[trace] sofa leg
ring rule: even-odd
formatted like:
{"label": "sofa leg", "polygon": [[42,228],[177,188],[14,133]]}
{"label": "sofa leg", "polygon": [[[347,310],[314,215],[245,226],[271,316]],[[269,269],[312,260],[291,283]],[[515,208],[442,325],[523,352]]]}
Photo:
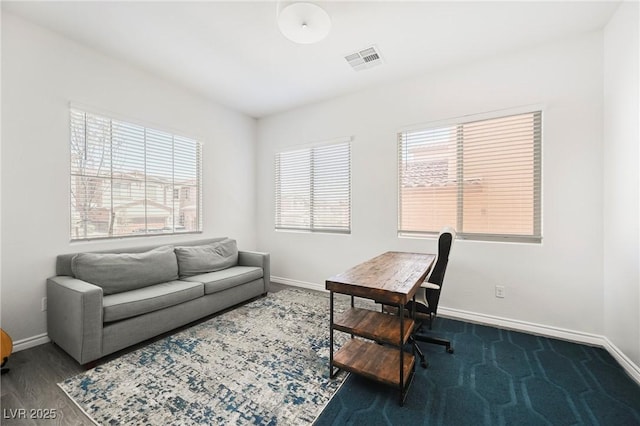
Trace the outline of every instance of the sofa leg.
{"label": "sofa leg", "polygon": [[82,368],[86,371],[94,368],[99,364],[98,360],[94,360],[82,365]]}

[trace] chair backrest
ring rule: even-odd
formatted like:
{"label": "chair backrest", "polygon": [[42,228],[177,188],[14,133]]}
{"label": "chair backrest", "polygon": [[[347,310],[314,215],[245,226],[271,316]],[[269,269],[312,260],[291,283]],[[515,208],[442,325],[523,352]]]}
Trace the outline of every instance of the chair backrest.
{"label": "chair backrest", "polygon": [[[456,230],[450,227],[446,227],[441,230],[438,239],[438,251],[436,260],[432,271],[427,279],[427,282],[438,285],[441,290],[444,280],[444,278],[448,263],[451,249],[456,237]],[[426,297],[430,308],[434,313],[437,309],[438,303],[441,291],[426,291]]]}

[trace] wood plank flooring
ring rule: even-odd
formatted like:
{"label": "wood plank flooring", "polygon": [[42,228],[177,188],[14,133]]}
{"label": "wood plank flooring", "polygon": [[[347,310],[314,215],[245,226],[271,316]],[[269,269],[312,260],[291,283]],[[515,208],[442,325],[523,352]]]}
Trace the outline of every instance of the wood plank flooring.
{"label": "wood plank flooring", "polygon": [[[63,426],[76,425],[80,426],[93,425],[92,421],[73,403],[56,384],[86,370],[61,349],[52,343],[48,343],[43,345],[13,353],[5,366],[11,370],[0,377],[0,423],[4,426],[59,425]],[[98,363],[103,363],[171,334],[173,334],[193,325],[193,323],[102,359]],[[272,282],[268,291],[275,292],[288,287]],[[47,414],[51,414],[51,410],[55,410],[55,419],[31,418]],[[204,321],[220,313],[205,318],[198,322]]]}
{"label": "wood plank flooring", "polygon": [[[80,365],[63,351],[52,343],[48,343],[12,354],[6,366],[10,371],[0,377],[1,395],[0,403],[2,407],[1,420],[2,425],[90,425],[94,424],[84,414],[64,393],[56,384],[85,370]],[[46,409],[51,414],[55,414],[55,419],[48,420],[33,418],[46,413]]]}

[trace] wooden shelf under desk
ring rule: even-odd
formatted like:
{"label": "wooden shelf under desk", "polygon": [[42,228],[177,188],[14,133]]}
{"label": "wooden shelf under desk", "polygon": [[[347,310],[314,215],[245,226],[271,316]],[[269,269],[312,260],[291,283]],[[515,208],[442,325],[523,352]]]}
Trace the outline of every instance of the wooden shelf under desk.
{"label": "wooden shelf under desk", "polygon": [[398,346],[400,346],[406,343],[414,326],[414,321],[409,318],[404,318],[404,335],[400,337],[400,318],[396,315],[392,315],[360,308],[350,308],[341,315],[333,324],[333,329],[349,333],[369,339]]}
{"label": "wooden shelf under desk", "polygon": [[403,382],[406,388],[408,386],[415,362],[415,357],[411,354],[394,348],[381,345],[372,342],[355,339],[350,339],[342,348],[335,353],[333,362],[336,367],[391,386],[400,387],[400,379],[398,366],[400,365],[400,354],[404,356],[403,365]]}

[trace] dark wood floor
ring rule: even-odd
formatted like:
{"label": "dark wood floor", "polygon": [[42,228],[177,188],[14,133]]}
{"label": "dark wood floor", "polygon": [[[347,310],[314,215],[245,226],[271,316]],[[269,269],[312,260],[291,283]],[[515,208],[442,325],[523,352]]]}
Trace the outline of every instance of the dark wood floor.
{"label": "dark wood floor", "polygon": [[[56,384],[85,370],[77,362],[52,343],[48,343],[39,346],[14,353],[7,362],[8,372],[1,376],[1,396],[0,403],[2,410],[1,425],[89,425],[93,424]],[[56,418],[50,420],[31,418],[43,415],[49,413]]]}
{"label": "dark wood floor", "polygon": [[[65,394],[56,384],[86,370],[61,349],[52,343],[48,343],[36,347],[13,353],[5,366],[10,370],[0,377],[0,389],[1,393],[0,404],[1,411],[0,423],[4,426],[17,425],[21,426],[32,425],[94,425]],[[147,341],[100,360],[103,363],[150,343]],[[271,283],[270,291],[275,292],[288,287],[275,283]],[[193,324],[177,329],[151,340],[153,341],[177,332]],[[55,414],[55,419],[32,418],[51,413]],[[214,315],[203,319],[199,323],[206,320],[216,315]]]}

